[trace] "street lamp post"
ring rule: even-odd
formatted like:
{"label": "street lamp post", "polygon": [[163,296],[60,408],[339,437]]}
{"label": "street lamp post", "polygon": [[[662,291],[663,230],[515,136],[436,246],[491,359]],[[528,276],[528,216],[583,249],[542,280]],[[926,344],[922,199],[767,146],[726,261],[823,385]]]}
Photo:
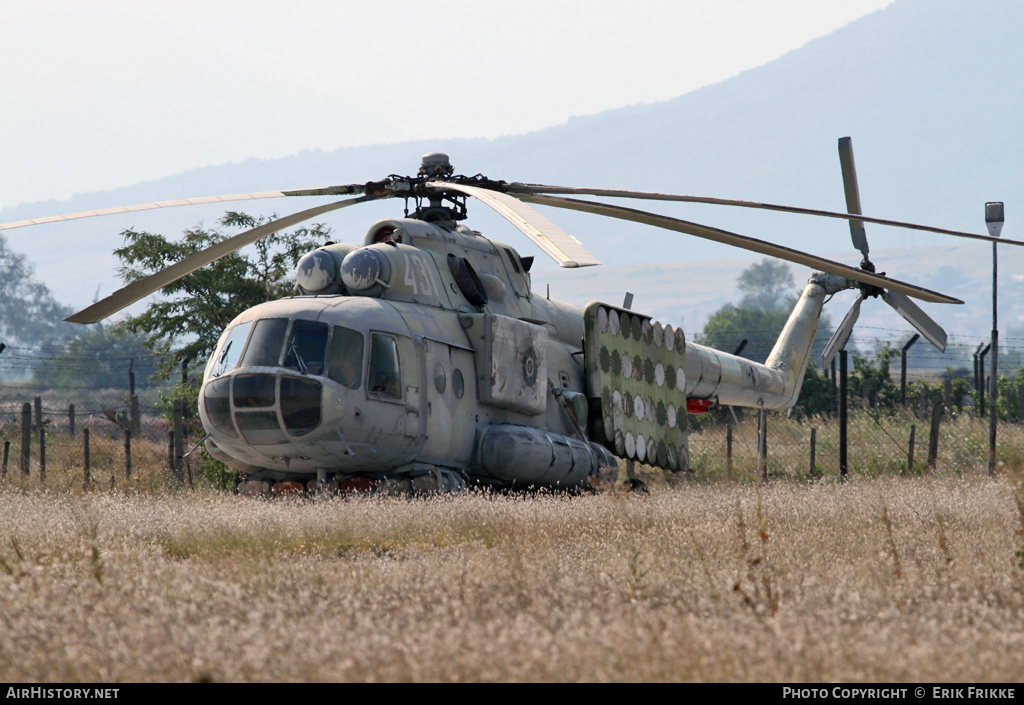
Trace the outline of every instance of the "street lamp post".
{"label": "street lamp post", "polygon": [[[992,364],[990,382],[990,404],[988,473],[994,475],[996,468],[995,454],[996,449],[997,405],[998,355],[997,304],[997,243],[993,242],[993,263],[992,314],[993,318],[991,347],[992,357]],[[985,207],[986,224],[990,234],[994,237],[999,237],[1004,221],[1004,202],[986,202]]]}

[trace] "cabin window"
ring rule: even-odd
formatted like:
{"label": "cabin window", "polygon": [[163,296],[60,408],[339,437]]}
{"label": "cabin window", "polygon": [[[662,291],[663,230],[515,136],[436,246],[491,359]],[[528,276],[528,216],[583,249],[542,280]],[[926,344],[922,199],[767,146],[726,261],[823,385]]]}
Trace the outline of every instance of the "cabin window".
{"label": "cabin window", "polygon": [[291,337],[285,350],[284,367],[298,371],[304,374],[323,375],[325,362],[325,356],[329,327],[324,323],[302,320],[296,320],[293,325]]}
{"label": "cabin window", "polygon": [[276,366],[280,365],[282,349],[289,320],[279,318],[257,320],[242,360],[242,367],[271,366]]}
{"label": "cabin window", "polygon": [[394,337],[373,332],[371,336],[371,344],[369,364],[367,379],[367,390],[371,396],[402,400],[401,380],[397,342]]}
{"label": "cabin window", "polygon": [[215,377],[234,369],[242,353],[247,338],[253,322],[246,322],[236,326],[231,329],[211,371],[211,376]]}
{"label": "cabin window", "polygon": [[362,374],[363,348],[363,335],[356,331],[340,326],[334,326],[327,352],[327,373],[329,378],[342,385],[355,390],[359,387]]}

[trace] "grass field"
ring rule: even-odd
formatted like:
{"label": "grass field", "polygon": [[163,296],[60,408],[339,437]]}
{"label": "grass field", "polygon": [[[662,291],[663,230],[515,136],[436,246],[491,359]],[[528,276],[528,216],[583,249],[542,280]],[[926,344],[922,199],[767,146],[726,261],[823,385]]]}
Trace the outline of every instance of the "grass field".
{"label": "grass field", "polygon": [[964,476],[854,477],[848,482],[778,481],[764,487],[748,482],[649,475],[651,494],[506,497],[471,494],[452,497],[254,500],[206,490],[171,492],[118,483],[116,491],[27,490],[10,479],[0,488],[0,680],[7,681],[877,681],[1019,681],[1024,670],[1024,568],[1024,497],[1013,472],[989,479],[982,469]]}

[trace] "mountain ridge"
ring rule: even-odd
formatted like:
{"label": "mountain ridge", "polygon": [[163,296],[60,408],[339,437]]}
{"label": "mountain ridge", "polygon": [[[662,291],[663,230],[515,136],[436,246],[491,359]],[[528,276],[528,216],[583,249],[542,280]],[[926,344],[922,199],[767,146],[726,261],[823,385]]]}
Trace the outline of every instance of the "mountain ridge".
{"label": "mountain ridge", "polygon": [[[1024,112],[1024,79],[1015,68],[1024,64],[1024,52],[1013,29],[1024,25],[1024,3],[988,2],[982,12],[963,0],[898,0],[894,3],[763,65],[667,101],[616,108],[537,131],[492,139],[426,140],[325,151],[309,151],[288,157],[205,167],[126,188],[77,196],[67,201],[28,204],[0,212],[0,221],[131,203],[222,193],[268,190],[377,179],[386,174],[414,172],[419,153],[438,150],[450,153],[457,169],[501,179],[715,195],[845,210],[835,144],[839,136],[853,135],[865,213],[981,232],[984,200],[1007,200],[1024,189],[1024,143],[1012,120]],[[31,238],[8,232],[10,245],[35,259],[40,276],[63,298],[84,306],[95,289],[97,272],[107,272],[104,294],[115,288],[112,249],[121,243],[116,233],[130,225],[171,234],[199,222],[212,223],[225,208],[221,206],[125,216],[34,228]],[[752,255],[632,224],[559,211],[550,216],[611,266],[603,268],[611,289],[646,286],[641,278],[631,281],[618,269],[652,261],[690,263],[735,257],[736,275]],[[845,223],[675,204],[640,206],[820,254],[850,247]],[[977,242],[959,255],[959,280],[942,282],[967,291],[968,310],[985,309],[988,247]],[[401,206],[394,202],[346,210],[326,220],[345,240],[358,239],[375,217],[394,216]],[[933,236],[898,233],[872,225],[867,231],[873,250],[887,248],[942,254]],[[471,225],[530,254],[538,254],[501,220],[472,203]],[[1007,247],[999,249],[1004,272],[1024,271],[1024,257]],[[535,280],[561,281],[568,275],[538,261]],[[677,298],[690,298],[692,315],[701,310],[702,293],[679,287]],[[906,258],[928,280],[933,272],[920,255]],[[735,276],[722,273],[718,298],[730,295]],[[299,210],[291,203],[260,204],[259,212]],[[849,248],[836,258],[853,265],[860,258]],[[901,268],[893,276],[926,285]],[[242,202],[231,207],[248,211],[253,204]],[[986,325],[975,314],[973,326]]]}

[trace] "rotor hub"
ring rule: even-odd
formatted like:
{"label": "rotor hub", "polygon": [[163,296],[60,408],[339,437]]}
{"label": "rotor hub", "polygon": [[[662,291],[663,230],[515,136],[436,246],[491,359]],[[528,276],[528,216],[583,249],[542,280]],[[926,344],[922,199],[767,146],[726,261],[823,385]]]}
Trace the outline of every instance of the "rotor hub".
{"label": "rotor hub", "polygon": [[423,176],[449,176],[453,174],[454,169],[450,162],[448,154],[438,152],[432,152],[423,155],[418,175]]}

